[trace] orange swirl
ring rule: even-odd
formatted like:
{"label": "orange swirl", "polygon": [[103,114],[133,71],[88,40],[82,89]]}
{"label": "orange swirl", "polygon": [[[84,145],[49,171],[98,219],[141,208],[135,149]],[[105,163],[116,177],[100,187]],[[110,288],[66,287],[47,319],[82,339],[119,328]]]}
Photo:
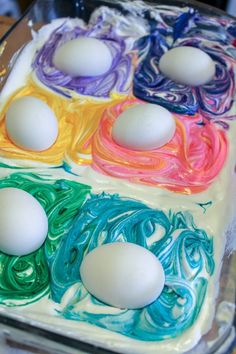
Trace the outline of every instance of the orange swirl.
{"label": "orange swirl", "polygon": [[218,174],[222,168],[227,155],[227,140],[224,132],[198,114],[192,117],[186,116],[175,115],[176,125],[176,132],[172,140],[167,144],[160,148],[148,151],[134,151],[120,146],[113,141],[112,136],[112,127],[116,119],[124,110],[133,105],[145,103],[135,99],[130,99],[118,104],[108,107],[103,116],[98,129],[94,136],[92,149],[93,159],[93,167],[104,174],[128,180],[132,182],[156,186],[180,193],[190,194],[204,191]]}
{"label": "orange swirl", "polygon": [[[112,102],[93,101],[87,98],[83,99],[74,98],[70,99],[66,99],[61,96],[57,95],[38,87],[30,81],[29,84],[16,92],[8,101],[0,118],[0,156],[10,159],[28,160],[45,163],[52,165],[60,165],[67,158],[72,160],[78,164],[91,164],[91,138],[96,130],[102,115],[105,110]],[[37,152],[22,149],[13,144],[8,137],[5,126],[5,114],[9,106],[12,101],[23,96],[33,96],[42,100],[48,104],[54,112],[59,121],[59,134],[57,140],[54,145],[45,151]],[[113,102],[119,102],[123,96],[117,95],[113,97]]]}

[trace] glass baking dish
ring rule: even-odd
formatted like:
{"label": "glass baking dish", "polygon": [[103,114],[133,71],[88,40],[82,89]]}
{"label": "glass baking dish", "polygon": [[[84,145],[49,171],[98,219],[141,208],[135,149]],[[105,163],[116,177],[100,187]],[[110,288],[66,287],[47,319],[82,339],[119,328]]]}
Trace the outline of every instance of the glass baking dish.
{"label": "glass baking dish", "polygon": [[[94,10],[99,6],[104,5],[115,8],[120,8],[119,2],[109,0],[105,1],[95,0],[89,0],[85,1],[79,0],[70,1],[66,0],[39,0],[34,3],[22,17],[4,36],[0,41],[0,90],[3,87],[9,73],[17,57],[24,45],[32,39],[33,32],[38,30],[41,26],[49,22],[53,19],[64,17],[78,17],[87,21]],[[82,353],[111,354],[112,351],[94,346],[69,336],[36,326],[32,323],[25,321],[19,320],[10,313],[6,315],[0,311],[0,353],[8,353],[9,348],[15,349],[18,348],[25,351],[35,353]],[[216,312],[212,328],[188,354],[232,353],[235,342],[235,310],[236,280],[236,253],[225,255],[222,268],[220,284],[220,290],[216,307]],[[207,15],[219,16],[222,18],[230,17],[222,11],[206,5],[193,1],[164,0],[162,1],[157,1],[153,4],[180,6],[178,7],[191,6],[196,8],[201,12]],[[231,226],[231,234],[235,233],[236,228]],[[149,5],[153,2],[147,2]]]}

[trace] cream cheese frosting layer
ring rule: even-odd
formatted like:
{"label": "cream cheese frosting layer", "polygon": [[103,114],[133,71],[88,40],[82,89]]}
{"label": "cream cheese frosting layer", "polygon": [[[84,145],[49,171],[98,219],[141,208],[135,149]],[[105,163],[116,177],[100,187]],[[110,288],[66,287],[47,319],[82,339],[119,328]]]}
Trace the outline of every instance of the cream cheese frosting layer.
{"label": "cream cheese frosting layer", "polygon": [[[0,311],[20,320],[97,345],[125,353],[181,353],[194,347],[204,333],[209,330],[215,313],[214,305],[217,295],[222,259],[226,245],[230,252],[234,246],[227,241],[225,233],[232,219],[234,206],[232,202],[236,145],[235,107],[233,100],[235,61],[235,51],[233,44],[232,21],[206,17],[191,9],[170,7],[150,7],[140,2],[122,4],[126,12],[125,17],[121,12],[103,7],[93,13],[88,25],[80,20],[61,19],[43,27],[21,53],[1,94],[1,132],[0,137],[1,173],[0,188],[12,186],[24,189],[34,195],[46,210],[49,220],[49,233],[45,245],[38,251],[22,258],[12,257],[0,254],[2,269],[0,273]],[[189,138],[192,126],[195,131],[203,131],[201,145],[192,132],[193,141],[183,150],[189,161],[182,160],[183,172],[181,188],[185,188],[186,175],[189,171],[188,183],[194,185],[201,180],[201,188],[187,195],[181,195],[161,188],[161,182],[158,186],[131,183],[129,178],[122,179],[111,173],[105,175],[94,170],[94,160],[98,155],[93,147],[101,143],[104,150],[104,135],[99,139],[107,111],[138,100],[132,96],[131,83],[135,66],[134,95],[141,86],[145,95],[142,99],[149,100],[148,92],[156,100],[159,94],[151,84],[158,65],[157,55],[150,50],[156,42],[156,50],[164,51],[176,44],[192,44],[195,37],[202,48],[206,48],[218,64],[216,80],[209,86],[199,89],[199,94],[188,87],[183,87],[193,105],[195,116],[175,114],[180,125],[184,125],[184,138]],[[151,305],[141,310],[120,310],[101,303],[87,292],[83,286],[79,274],[79,266],[86,253],[105,242],[135,242],[149,249],[160,259],[166,274],[165,288],[160,298]],[[55,146],[41,155],[15,148],[9,141],[4,131],[4,118],[6,110],[12,99],[30,94],[42,99],[57,111],[61,133]],[[56,72],[51,63],[52,53],[57,45],[82,34],[96,36],[110,43],[114,55],[119,55],[119,61],[113,60],[121,70],[114,84],[113,76],[99,81],[97,95],[93,85],[86,83],[86,92],[82,90],[84,84],[78,79],[75,87],[71,79]],[[179,96],[179,91],[169,82],[169,90]],[[220,89],[226,91],[215,94],[217,80],[221,83]],[[186,140],[176,139],[176,150]],[[191,179],[191,164],[197,169]],[[142,72],[144,67],[150,75],[144,76]],[[168,101],[170,97],[166,94],[160,97]],[[207,170],[212,177],[205,181]],[[200,104],[205,91],[204,107]],[[174,100],[168,108],[174,111]],[[178,169],[172,178],[178,179]]]}
{"label": "cream cheese frosting layer", "polygon": [[[77,329],[81,329],[82,333],[90,329],[93,334],[92,343],[108,346],[103,341],[109,339],[109,343],[116,349],[131,353],[130,349],[131,343],[133,352],[144,352],[144,347],[151,352],[155,352],[156,348],[160,346],[161,351],[165,343],[169,346],[173,353],[174,344],[179,343],[179,351],[182,352],[186,345],[190,347],[197,342],[201,331],[209,327],[209,310],[206,317],[206,310],[215,298],[216,294],[216,281],[219,277],[220,265],[220,260],[222,257],[222,246],[225,241],[221,237],[225,227],[225,223],[229,220],[224,212],[223,205],[227,199],[225,194],[217,188],[221,188],[221,182],[220,178],[217,184],[206,193],[183,198],[181,204],[178,197],[173,198],[172,193],[159,190],[151,194],[151,190],[147,187],[141,188],[137,191],[131,183],[118,182],[112,178],[108,180],[104,177],[95,173],[90,169],[85,173],[84,177],[79,177],[57,169],[53,174],[49,175],[48,169],[41,172],[38,177],[33,176],[32,171],[16,172],[12,170],[13,174],[9,175],[9,170],[4,169],[6,177],[1,180],[1,187],[6,186],[17,186],[31,192],[42,204],[49,213],[51,222],[50,221],[51,228],[46,245],[45,244],[46,257],[49,263],[49,270],[52,266],[51,273],[55,277],[52,281],[50,287],[47,286],[46,293],[51,289],[50,296],[42,294],[43,298],[39,301],[38,297],[32,298],[29,294],[24,295],[26,285],[26,291],[29,285],[37,284],[37,279],[32,276],[39,271],[39,274],[44,275],[40,272],[40,268],[35,268],[38,271],[31,271],[34,269],[33,257],[40,263],[40,257],[43,261],[41,249],[37,257],[31,255],[31,260],[26,258],[24,263],[22,259],[11,259],[11,262],[2,262],[8,269],[9,273],[5,272],[6,276],[5,280],[9,287],[10,283],[7,280],[7,275],[14,269],[15,275],[11,279],[15,279],[18,286],[17,278],[20,276],[22,289],[23,298],[14,300],[12,295],[8,293],[9,298],[5,303],[12,306],[16,304],[23,306],[21,316],[23,316],[25,321],[37,320],[37,325],[52,329],[59,320],[60,325],[57,330],[59,331],[63,328],[67,330],[67,335],[75,335]],[[146,247],[154,247],[161,244],[164,241],[166,232],[164,227],[159,226],[159,232],[158,230],[151,236],[152,228],[145,226],[147,221],[146,216],[143,226],[142,221],[136,218],[142,209],[142,213],[151,212],[154,217],[159,215],[159,222],[166,220],[172,220],[173,224],[172,229],[174,239],[180,241],[182,237],[186,242],[183,246],[182,250],[187,250],[186,256],[188,256],[189,247],[191,243],[190,240],[194,241],[194,235],[195,231],[199,244],[201,257],[197,258],[193,257],[192,261],[200,265],[204,258],[201,258],[204,254],[202,247],[208,243],[202,243],[202,239],[199,239],[201,233],[200,229],[203,225],[207,233],[212,236],[212,241],[205,241],[212,242],[214,250],[214,256],[210,255],[208,247],[207,259],[211,260],[204,272],[202,267],[201,273],[195,272],[191,273],[192,284],[194,284],[193,277],[198,276],[203,279],[207,277],[209,281],[205,300],[201,311],[198,318],[192,326],[180,336],[176,337],[176,342],[174,339],[166,340],[162,343],[152,339],[151,343],[145,341],[145,347],[140,340],[136,340],[136,345],[134,340],[126,336],[118,335],[114,332],[115,328],[111,330],[100,329],[95,325],[96,330],[90,325],[92,321],[88,318],[90,314],[97,319],[104,315],[108,320],[109,314],[114,321],[114,316],[124,316],[124,311],[113,308],[93,300],[81,287],[79,279],[75,275],[79,272],[76,272],[77,267],[66,267],[68,272],[66,277],[67,281],[60,276],[65,276],[64,271],[63,273],[57,268],[61,266],[61,260],[57,265],[57,256],[59,260],[66,259],[67,249],[71,257],[70,247],[65,247],[65,243],[72,242],[74,247],[73,236],[63,239],[62,246],[55,247],[59,242],[60,238],[64,236],[66,230],[75,235],[74,237],[78,237],[78,230],[73,233],[73,227],[70,221],[72,216],[77,214],[77,219],[73,219],[76,226],[85,216],[88,229],[83,231],[88,236],[77,239],[77,243],[82,242],[84,248],[88,242],[90,248],[95,246],[89,236],[89,230],[93,229],[91,222],[88,224],[88,217],[92,217],[91,221],[96,222],[96,215],[103,207],[103,203],[99,204],[103,199],[105,204],[110,203],[110,209],[106,208],[107,212],[114,213],[114,208],[118,208],[118,217],[119,223],[116,225],[122,226],[122,217],[124,227],[123,236],[118,241],[125,241],[125,237],[130,237],[124,220],[134,220],[136,227],[139,220],[141,229],[145,231],[145,236],[142,240],[140,232],[130,234],[139,238],[135,241],[138,243],[146,242]],[[120,211],[121,205],[126,209],[129,204],[134,206],[133,214],[126,215]],[[190,269],[188,263],[184,262],[184,267],[181,263],[173,262],[174,269],[184,270]],[[179,243],[172,242],[167,248],[172,256],[176,253],[171,251],[171,248],[175,249]],[[171,258],[165,258],[165,250],[163,249],[163,256],[162,261],[169,267]],[[69,199],[73,200],[75,197],[75,208],[67,208]],[[102,233],[103,237],[99,237],[96,242],[104,242],[106,233],[105,228]],[[213,266],[213,262],[215,262],[215,270],[210,278],[208,272]],[[90,188],[85,185],[93,186],[92,192],[97,194],[88,198]],[[77,321],[74,322],[66,319],[60,320],[61,316],[74,319],[78,316]],[[108,227],[109,224],[103,223],[102,218],[98,218],[100,226]],[[80,214],[76,208],[82,202],[83,206]],[[187,229],[186,229],[183,221],[190,217]],[[86,206],[95,203],[97,206],[92,213],[93,208]],[[215,216],[221,210],[221,218],[216,219]],[[193,220],[191,214],[197,222],[195,226],[191,226]],[[191,333],[191,345],[187,337],[187,333]],[[47,317],[46,324],[43,318],[47,314],[52,314]],[[155,209],[162,208],[162,212],[155,212],[154,205]],[[182,252],[176,252],[177,257],[181,257]],[[33,301],[32,305],[24,305],[29,301]],[[80,316],[84,310],[87,317]],[[170,286],[174,286],[174,282],[171,278]],[[81,337],[77,334],[78,338],[86,339],[86,335]],[[194,253],[190,252],[189,255],[196,255],[197,249]],[[108,233],[106,237],[112,237],[112,233]],[[75,257],[76,260],[76,249],[72,252]],[[118,332],[124,330],[123,324]],[[82,257],[82,253],[79,252],[77,257]],[[176,277],[180,280],[183,275],[179,275]],[[102,190],[110,194],[101,194]],[[186,306],[188,302],[184,302],[181,306]],[[16,306],[15,315],[17,316],[18,311]],[[113,214],[112,223],[116,220]],[[86,210],[90,211],[86,218]],[[146,237],[148,229],[149,231],[149,237]],[[115,240],[114,235],[110,242]],[[24,286],[24,275],[25,277],[26,284]],[[132,227],[129,221],[129,225],[131,231]],[[162,252],[158,247],[157,252]],[[17,266],[17,261],[22,267]],[[140,319],[140,324],[145,323]],[[178,228],[174,232],[173,227]],[[114,234],[116,229],[113,226]],[[172,213],[167,213],[172,209]],[[188,232],[190,237],[188,242]],[[82,249],[78,246],[78,251]],[[192,297],[187,297],[189,301]],[[38,303],[43,305],[38,307]],[[132,199],[135,196],[136,201]],[[62,227],[64,222],[66,226]],[[76,192],[74,195],[73,188]],[[112,324],[109,322],[108,327]],[[178,220],[177,224],[174,220]],[[8,267],[14,265],[16,267]],[[18,295],[20,292],[18,287]],[[200,301],[200,297],[196,300]],[[52,302],[53,298],[56,302]],[[202,330],[199,332],[199,327]],[[177,263],[179,265],[176,269]],[[5,310],[10,311],[9,308]],[[189,314],[193,312],[190,310]],[[154,313],[157,313],[155,309]],[[112,206],[114,202],[114,207]]]}

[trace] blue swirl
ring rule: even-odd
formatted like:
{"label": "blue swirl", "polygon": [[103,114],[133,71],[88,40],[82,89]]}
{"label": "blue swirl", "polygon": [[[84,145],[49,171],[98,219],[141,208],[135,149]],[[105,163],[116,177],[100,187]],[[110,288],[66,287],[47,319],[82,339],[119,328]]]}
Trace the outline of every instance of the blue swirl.
{"label": "blue swirl", "polygon": [[185,114],[194,115],[199,107],[196,98],[192,92],[192,88],[185,85],[175,83],[160,73],[158,66],[160,58],[169,48],[165,38],[156,31],[153,33],[138,40],[135,45],[135,49],[138,49],[140,57],[144,57],[140,62],[135,72],[134,79],[134,84],[133,91],[135,96],[145,101],[161,105],[170,110],[180,114]]}
{"label": "blue swirl", "polygon": [[173,25],[173,40],[175,41],[179,38],[183,36],[184,32],[188,29],[190,21],[196,16],[196,11],[195,11],[192,9],[191,9],[187,12],[185,12],[178,16]]}
{"label": "blue swirl", "polygon": [[[135,96],[145,101],[162,105],[171,111],[182,114],[193,115],[198,112],[208,119],[217,119],[225,115],[231,109],[233,102],[233,93],[235,89],[234,75],[232,67],[232,62],[235,58],[234,47],[230,46],[232,39],[228,32],[229,28],[220,25],[216,19],[212,19],[207,23],[205,18],[196,12],[189,12],[180,14],[171,24],[166,24],[166,28],[162,29],[157,28],[148,35],[137,40],[134,47],[138,51],[139,63],[135,71],[133,92]],[[180,46],[189,46],[196,47],[204,51],[213,59],[216,64],[216,72],[214,77],[209,83],[195,88],[187,85],[179,84],[165,77],[159,70],[159,61],[162,55],[171,48]],[[206,43],[210,40],[210,44]]]}
{"label": "blue swirl", "polygon": [[[184,35],[178,37],[185,37],[197,39],[208,40],[215,43],[215,44],[219,45],[219,44],[224,46],[229,44],[232,40],[232,21],[222,21],[217,18],[209,17],[210,16],[201,15],[195,10],[192,17],[189,16],[189,21],[186,25],[186,30]],[[179,19],[177,18],[176,22],[178,23]],[[175,28],[174,31],[175,33]]]}
{"label": "blue swirl", "polygon": [[236,36],[236,21],[233,22],[229,25],[227,30],[230,36],[232,36],[235,40]]}
{"label": "blue swirl", "polygon": [[[49,265],[51,270],[51,283],[52,299],[56,302],[61,302],[64,295],[69,288],[76,287],[73,295],[63,308],[61,315],[69,319],[84,321],[133,338],[149,341],[162,340],[175,337],[191,326],[197,317],[203,303],[208,283],[208,277],[214,273],[213,242],[203,230],[196,228],[191,213],[171,213],[167,215],[162,211],[150,208],[141,202],[103,193],[99,195],[91,195],[80,209],[69,232],[62,240]],[[115,315],[112,311],[112,307],[106,305],[89,294],[83,286],[79,272],[81,263],[85,255],[100,245],[113,242],[131,242],[142,246],[148,249],[156,255],[162,263],[166,277],[165,287],[160,297],[152,304],[142,309],[134,310],[116,310]],[[87,310],[89,306],[78,306],[84,301],[96,308],[95,312]],[[159,237],[152,237],[155,233]]]}

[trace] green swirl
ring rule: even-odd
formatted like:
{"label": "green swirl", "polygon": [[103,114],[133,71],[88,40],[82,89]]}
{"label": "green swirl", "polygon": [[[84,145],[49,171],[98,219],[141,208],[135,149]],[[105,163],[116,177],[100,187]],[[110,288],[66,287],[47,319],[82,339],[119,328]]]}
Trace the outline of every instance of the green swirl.
{"label": "green swirl", "polygon": [[49,230],[47,239],[44,245],[37,251],[23,257],[10,256],[0,252],[0,303],[10,306],[23,305],[36,301],[49,292],[49,283],[50,277],[48,265],[52,255],[55,251],[62,236],[67,233],[71,226],[74,218],[90,190],[90,187],[76,182],[62,179],[56,181],[48,178],[47,179],[31,173],[14,173],[0,181],[0,188],[15,187],[23,190],[34,196],[41,204],[47,213],[49,225]]}

